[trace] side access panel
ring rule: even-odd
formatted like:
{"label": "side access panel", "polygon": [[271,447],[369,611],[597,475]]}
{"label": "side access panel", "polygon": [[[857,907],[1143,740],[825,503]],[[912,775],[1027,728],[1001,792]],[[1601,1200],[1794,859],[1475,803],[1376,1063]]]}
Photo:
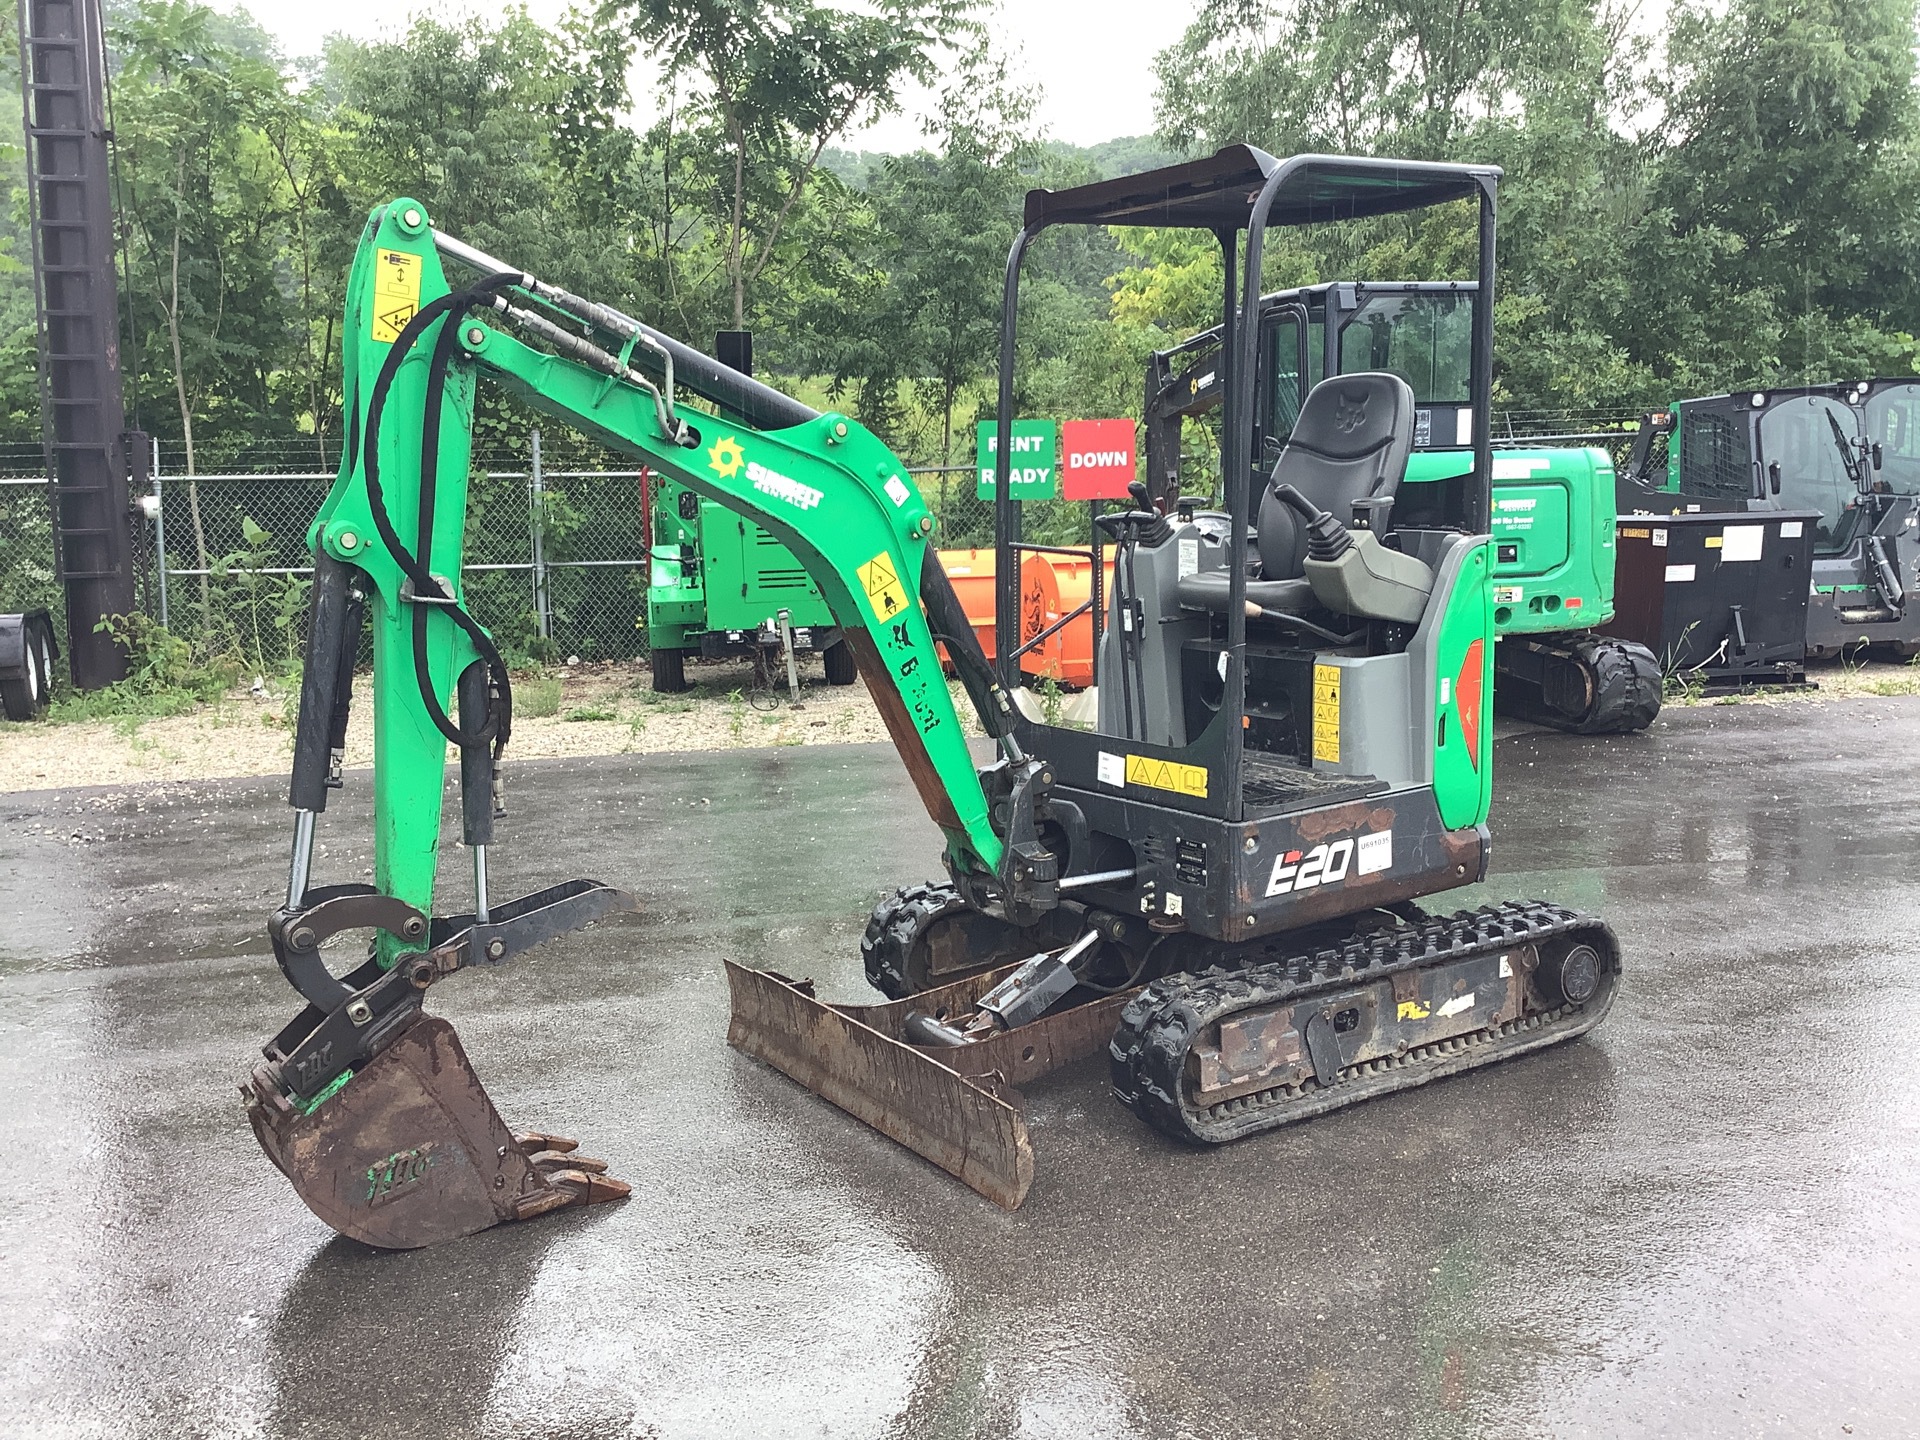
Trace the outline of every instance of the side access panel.
{"label": "side access panel", "polygon": [[1601,625],[1613,616],[1615,563],[1615,476],[1606,452],[1590,447],[1581,449],[1502,452],[1495,456],[1492,528],[1495,557],[1493,569],[1494,623],[1499,635],[1561,632]]}

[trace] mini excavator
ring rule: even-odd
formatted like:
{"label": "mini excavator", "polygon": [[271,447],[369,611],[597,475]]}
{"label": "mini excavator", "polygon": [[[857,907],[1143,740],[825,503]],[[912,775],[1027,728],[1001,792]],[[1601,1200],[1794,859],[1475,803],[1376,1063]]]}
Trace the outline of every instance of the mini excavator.
{"label": "mini excavator", "polygon": [[[829,606],[922,802],[944,838],[944,877],[883,900],[861,946],[881,1004],[825,1004],[809,982],[729,963],[731,1041],[1012,1209],[1026,1196],[1034,1168],[1017,1085],[1104,1050],[1118,1100],[1166,1136],[1216,1145],[1572,1039],[1598,1025],[1615,996],[1620,947],[1603,921],[1544,902],[1511,902],[1437,916],[1413,902],[1484,878],[1490,853],[1492,604],[1488,428],[1497,168],[1311,155],[1283,160],[1237,145],[1203,159],[1089,187],[1030,193],[1007,268],[998,414],[998,672],[987,662],[934,552],[935,519],[897,457],[856,422],[808,408],[633,319],[439,234],[420,204],[399,198],[371,215],[350,275],[343,371],[350,431],[340,474],[310,533],[316,576],[289,799],[295,814],[287,897],[267,924],[278,965],[305,1002],[242,1087],[256,1137],[308,1206],[337,1231],[378,1247],[411,1248],[627,1192],[567,1139],[506,1126],[427,992],[458,970],[495,965],[634,902],[611,884],[576,878],[503,903],[489,893],[488,862],[512,722],[511,681],[496,644],[463,602],[461,552],[475,376],[488,373],[531,404],[763,527],[804,562]],[[1098,520],[1116,558],[1092,726],[1048,725],[1018,687],[1019,514],[1007,478],[1021,263],[1035,235],[1066,225],[1194,226],[1217,236],[1225,262],[1224,512],[1183,521],[1145,499]],[[1439,204],[1477,215],[1479,254],[1471,345],[1476,413],[1459,434],[1468,463],[1410,484],[1415,399],[1402,379],[1380,371],[1333,376],[1310,390],[1277,461],[1253,454],[1259,275],[1269,228],[1375,217]],[[315,884],[314,827],[340,777],[352,666],[368,627],[374,655],[374,883]],[[447,745],[457,750],[472,906],[436,904],[435,879]],[[976,760],[935,647],[945,645],[993,752]],[[371,933],[358,964],[330,965],[323,947],[348,931]]]}

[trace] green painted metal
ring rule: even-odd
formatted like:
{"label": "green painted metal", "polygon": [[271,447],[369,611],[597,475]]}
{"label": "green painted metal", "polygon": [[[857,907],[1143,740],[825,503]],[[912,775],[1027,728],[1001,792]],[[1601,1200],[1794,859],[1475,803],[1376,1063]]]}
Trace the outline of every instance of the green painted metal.
{"label": "green painted metal", "polygon": [[1495,631],[1500,635],[1562,633],[1602,625],[1613,618],[1616,550],[1616,502],[1614,468],[1605,450],[1589,448],[1496,451],[1492,523],[1495,551],[1493,574]]}
{"label": "green painted metal", "polygon": [[[309,544],[365,571],[373,583],[368,608],[374,663],[375,885],[381,891],[431,914],[447,744],[423,705],[414,678],[410,605],[400,599],[404,575],[379,538],[359,453],[349,454],[309,533]],[[378,462],[385,509],[400,540],[459,594],[468,484],[473,377],[464,366],[450,373],[443,408],[433,533],[423,553],[417,529],[423,412],[429,359],[437,324],[399,370],[387,402]],[[372,212],[350,272],[343,336],[343,371],[347,408],[361,434],[374,385],[398,327],[418,308],[447,293],[424,205],[402,198]],[[428,667],[442,707],[448,704],[456,676],[478,657],[470,641],[443,615],[429,618]],[[380,959],[390,966],[407,947],[383,931],[378,940]],[[404,291],[411,271],[411,301]]]}
{"label": "green painted metal", "polygon": [[1484,824],[1492,806],[1494,625],[1491,575],[1492,539],[1480,537],[1465,556],[1441,620],[1435,702],[1439,722],[1434,751],[1434,792],[1442,821],[1452,829]]}
{"label": "green painted metal", "polygon": [[[1595,447],[1575,448],[1505,449],[1495,451],[1492,506],[1494,622],[1497,635],[1562,633],[1593,628],[1613,618],[1614,605],[1616,493],[1614,471],[1609,454]],[[1471,467],[1470,451],[1416,451],[1409,460],[1405,483],[1426,483],[1466,473]]]}
{"label": "green painted metal", "polygon": [[[458,594],[468,482],[474,372],[483,367],[538,410],[568,423],[765,531],[808,567],[836,623],[870,638],[884,671],[862,667],[956,866],[973,871],[996,870],[1003,854],[918,596],[922,566],[933,539],[934,517],[899,460],[875,436],[851,420],[831,413],[787,430],[764,432],[682,404],[675,413],[698,439],[684,447],[663,433],[651,395],[562,357],[541,353],[479,319],[466,318],[443,400],[434,523],[426,564]],[[353,446],[309,533],[309,542],[370,576],[369,619],[374,643],[375,885],[424,913],[431,913],[448,747],[423,704],[413,673],[411,603],[402,598],[403,573],[379,539],[360,447]],[[342,372],[354,433],[365,433],[369,401],[395,334],[414,310],[449,292],[423,205],[400,198],[372,213],[349,275]],[[399,368],[385,406],[377,464],[386,510],[402,544],[415,549],[427,364],[445,318],[434,322]],[[437,607],[428,615],[429,667],[435,693],[445,708],[458,675],[478,657],[469,641]],[[406,947],[383,933],[381,956],[390,965]]]}

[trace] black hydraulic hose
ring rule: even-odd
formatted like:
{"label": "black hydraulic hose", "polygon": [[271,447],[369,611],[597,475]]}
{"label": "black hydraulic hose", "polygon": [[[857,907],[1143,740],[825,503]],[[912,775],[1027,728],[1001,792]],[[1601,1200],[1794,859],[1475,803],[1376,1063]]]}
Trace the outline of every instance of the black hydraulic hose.
{"label": "black hydraulic hose", "polygon": [[[430,604],[442,591],[421,557],[409,551],[394,529],[379,481],[379,439],[386,401],[399,369],[430,324],[451,313],[453,322],[443,327],[430,370],[423,430],[422,511],[431,517],[431,495],[437,484],[438,432],[446,366],[457,343],[458,318],[487,295],[526,281],[519,272],[500,272],[483,278],[468,289],[442,296],[421,308],[401,331],[382,366],[369,399],[361,456],[372,518],[386,548],[415,588],[414,653],[416,676],[427,712],[446,739],[462,748],[491,740],[496,760],[510,735],[510,686],[504,662],[490,636],[463,608],[448,597],[444,605],[452,619],[465,631],[485,661],[502,697],[500,709],[477,734],[464,732],[449,719],[434,692],[427,664],[423,602]],[[430,529],[422,531],[422,551],[431,547]]]}

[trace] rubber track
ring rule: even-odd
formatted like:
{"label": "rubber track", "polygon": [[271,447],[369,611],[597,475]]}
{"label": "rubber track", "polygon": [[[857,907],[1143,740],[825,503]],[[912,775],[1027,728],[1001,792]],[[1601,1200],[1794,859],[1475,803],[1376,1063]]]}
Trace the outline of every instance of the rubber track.
{"label": "rubber track", "polygon": [[[1593,916],[1541,902],[1508,902],[1400,928],[1356,934],[1325,948],[1238,970],[1177,974],[1151,983],[1125,1007],[1110,1047],[1110,1073],[1116,1098],[1157,1130],[1190,1143],[1218,1144],[1329,1112],[1353,1103],[1575,1038],[1596,1026],[1611,1006],[1620,966],[1619,944],[1610,927]],[[1583,1006],[1566,1006],[1343,1070],[1334,1086],[1323,1088],[1313,1079],[1204,1107],[1186,1099],[1186,1066],[1190,1049],[1209,1027],[1240,1012],[1293,1003],[1323,991],[1339,991],[1400,972],[1575,935],[1597,948],[1602,960],[1602,988]]]}
{"label": "rubber track", "polygon": [[[1523,681],[1503,709],[1529,720],[1577,734],[1632,733],[1646,728],[1659,714],[1665,682],[1657,660],[1649,649],[1637,642],[1590,634],[1568,637],[1514,637],[1514,641],[1551,648],[1587,673],[1590,691],[1595,697],[1586,718],[1574,719],[1544,703],[1530,704],[1532,685]],[[1496,698],[1501,694],[1496,674]]]}
{"label": "rubber track", "polygon": [[917,936],[940,916],[966,907],[953,886],[945,882],[927,882],[900,888],[880,902],[872,912],[859,948],[869,984],[891,1000],[904,999],[914,991],[906,969],[908,955]]}

